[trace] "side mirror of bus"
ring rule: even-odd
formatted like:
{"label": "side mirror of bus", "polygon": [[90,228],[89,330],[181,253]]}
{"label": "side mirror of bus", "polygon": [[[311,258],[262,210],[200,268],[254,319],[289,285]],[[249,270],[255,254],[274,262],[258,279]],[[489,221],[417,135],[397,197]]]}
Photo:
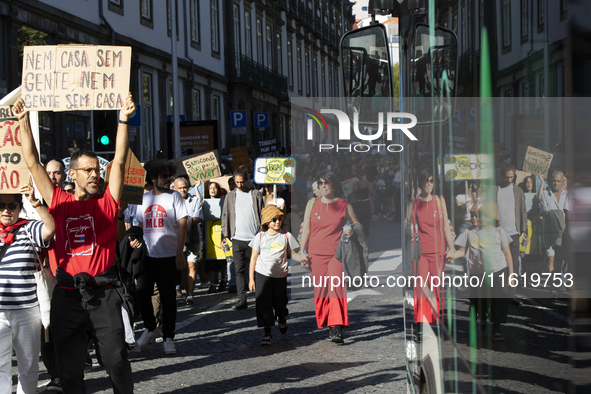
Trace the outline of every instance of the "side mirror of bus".
{"label": "side mirror of bus", "polygon": [[368,126],[376,126],[380,118],[378,113],[392,112],[393,85],[392,80],[392,65],[386,30],[383,25],[373,25],[353,30],[344,35],[341,42],[341,54],[343,73],[344,90],[346,101],[347,114],[351,120],[357,113],[359,123]]}
{"label": "side mirror of bus", "polygon": [[408,91],[404,98],[403,106],[416,116],[419,124],[435,123],[448,121],[453,113],[453,104],[456,93],[458,61],[458,43],[456,35],[452,31],[437,27],[433,29],[426,25],[418,24],[416,28],[413,43],[410,48],[408,70],[403,76],[410,78]]}

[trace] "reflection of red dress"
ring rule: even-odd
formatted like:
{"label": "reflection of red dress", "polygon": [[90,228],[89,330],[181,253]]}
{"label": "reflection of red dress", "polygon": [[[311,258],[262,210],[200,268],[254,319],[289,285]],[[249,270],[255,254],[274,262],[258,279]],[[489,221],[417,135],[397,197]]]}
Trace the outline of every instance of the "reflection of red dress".
{"label": "reflection of red dress", "polygon": [[[334,202],[328,204],[321,202],[322,198],[317,198],[310,212],[310,231],[308,247],[308,254],[310,258],[310,267],[314,285],[315,307],[318,328],[339,325],[348,326],[348,313],[345,283],[339,283],[339,286],[331,287],[331,283],[336,284],[336,278],[331,282],[331,277],[337,277],[342,282],[343,270],[342,264],[334,256],[342,232],[342,228],[346,222],[346,213],[347,201],[339,198]],[[328,278],[325,286],[324,277]]]}
{"label": "reflection of red dress", "polygon": [[[426,286],[430,288],[432,278],[436,276],[441,277],[444,269],[445,248],[444,233],[441,227],[443,216],[441,204],[438,204],[437,198],[434,195],[431,201],[425,202],[417,198],[415,201],[416,206],[415,210],[418,227],[418,232],[421,249],[421,256],[418,263],[417,271],[417,275],[422,278]],[[441,313],[442,314],[444,306],[443,299],[443,293],[439,287],[433,287],[433,294],[435,298],[435,310],[431,305],[425,295],[421,295],[421,291],[418,286],[415,286],[415,304],[414,309],[416,322],[421,322],[434,323]]]}

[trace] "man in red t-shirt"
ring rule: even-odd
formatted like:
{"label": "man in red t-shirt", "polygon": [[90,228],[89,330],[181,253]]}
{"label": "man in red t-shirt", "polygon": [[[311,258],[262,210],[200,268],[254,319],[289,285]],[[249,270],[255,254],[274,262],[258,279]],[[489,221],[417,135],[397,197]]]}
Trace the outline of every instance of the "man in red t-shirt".
{"label": "man in red t-shirt", "polygon": [[[37,149],[34,142],[24,101],[21,97],[14,106],[13,111],[20,123],[20,139],[25,161],[42,196],[49,206],[57,226],[55,253],[58,265],[57,273],[58,287],[53,295],[51,313],[52,330],[60,367],[60,382],[64,391],[74,393],[85,392],[84,381],[84,371],[88,338],[95,339],[103,363],[112,381],[114,393],[133,393],[133,382],[131,368],[127,355],[124,324],[121,311],[122,299],[114,286],[101,284],[115,277],[114,268],[117,227],[117,213],[123,189],[124,169],[129,145],[128,120],[136,108],[130,93],[125,100],[124,107],[120,110],[115,153],[108,186],[104,193],[99,194],[99,182],[101,171],[97,156],[94,152],[85,150],[78,151],[71,156],[69,173],[76,186],[74,195],[67,193],[55,186],[40,163]],[[83,285],[82,281],[97,283],[93,286]]]}

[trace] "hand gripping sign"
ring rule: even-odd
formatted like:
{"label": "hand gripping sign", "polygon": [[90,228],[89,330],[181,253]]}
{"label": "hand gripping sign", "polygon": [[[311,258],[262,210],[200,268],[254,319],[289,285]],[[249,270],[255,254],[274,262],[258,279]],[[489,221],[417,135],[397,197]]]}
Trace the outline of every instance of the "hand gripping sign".
{"label": "hand gripping sign", "polygon": [[284,158],[275,157],[271,158],[256,158],[255,165],[254,182],[258,184],[293,184],[296,179],[296,160],[293,158]]}
{"label": "hand gripping sign", "polygon": [[0,194],[12,194],[19,193],[20,187],[29,182],[29,173],[28,168],[23,158],[21,144],[19,138],[20,124],[13,115],[10,107],[6,106],[0,106]]}

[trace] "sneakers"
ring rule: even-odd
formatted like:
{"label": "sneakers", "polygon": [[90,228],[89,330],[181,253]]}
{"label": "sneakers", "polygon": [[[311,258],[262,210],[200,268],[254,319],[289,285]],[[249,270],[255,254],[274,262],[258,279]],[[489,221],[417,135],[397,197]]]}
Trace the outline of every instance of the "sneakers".
{"label": "sneakers", "polygon": [[63,392],[63,390],[61,386],[59,378],[56,378],[52,380],[45,386],[45,390],[47,391],[54,392]]}
{"label": "sneakers", "polygon": [[172,339],[170,338],[166,338],[163,343],[163,346],[165,354],[176,354],[177,352]]}
{"label": "sneakers", "polygon": [[265,335],[262,340],[261,343],[261,345],[272,345],[273,342],[272,337],[271,335]]}
{"label": "sneakers", "polygon": [[162,336],[161,329],[157,328],[152,331],[145,329],[144,333],[141,336],[137,343],[140,348],[142,348],[155,341],[158,337]]}
{"label": "sneakers", "polygon": [[207,293],[210,294],[217,293],[218,291],[215,285],[211,285],[209,288]]}
{"label": "sneakers", "polygon": [[278,326],[279,328],[279,330],[282,335],[286,335],[288,332],[288,327],[286,322],[285,321],[282,323],[280,322]]}
{"label": "sneakers", "polygon": [[247,303],[244,301],[239,301],[239,302],[235,304],[232,308],[233,310],[237,310],[246,309],[247,307]]}
{"label": "sneakers", "polygon": [[192,295],[191,294],[187,295],[187,296],[185,301],[187,305],[192,306],[194,304],[194,300]]}
{"label": "sneakers", "polygon": [[504,339],[500,331],[497,331],[492,334],[492,340],[495,341],[504,341]]}

